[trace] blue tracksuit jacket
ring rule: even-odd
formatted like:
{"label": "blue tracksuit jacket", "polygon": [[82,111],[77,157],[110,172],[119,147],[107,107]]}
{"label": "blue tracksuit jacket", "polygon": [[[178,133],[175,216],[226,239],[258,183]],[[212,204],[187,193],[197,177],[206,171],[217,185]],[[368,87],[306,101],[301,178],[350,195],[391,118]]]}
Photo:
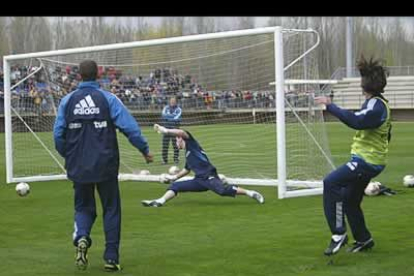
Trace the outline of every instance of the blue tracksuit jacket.
{"label": "blue tracksuit jacket", "polygon": [[78,89],[65,96],[61,101],[54,127],[54,135],[55,147],[61,156],[65,158],[65,164],[68,178],[74,182],[85,183],[100,182],[105,181],[118,175],[119,169],[119,152],[116,134],[116,127],[120,130],[139,151],[145,155],[149,153],[149,147],[145,137],[142,136],[140,128],[138,124],[119,99],[114,95],[99,88],[98,82],[92,81],[79,83]]}

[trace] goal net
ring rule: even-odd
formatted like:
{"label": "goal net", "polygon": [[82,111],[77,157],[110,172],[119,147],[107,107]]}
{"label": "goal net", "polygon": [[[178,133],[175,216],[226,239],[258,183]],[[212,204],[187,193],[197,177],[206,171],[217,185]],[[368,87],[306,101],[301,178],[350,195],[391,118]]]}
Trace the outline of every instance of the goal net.
{"label": "goal net", "polygon": [[[178,105],[182,108],[181,128],[190,131],[199,142],[220,174],[224,174],[228,182],[236,184],[279,186],[279,198],[321,193],[321,179],[333,168],[321,109],[313,104],[313,95],[319,92],[317,62],[313,49],[317,46],[319,39],[317,33],[311,30],[288,30],[277,27],[179,37],[9,56],[4,58],[5,97],[6,162],[8,182],[66,179],[64,161],[54,149],[53,136],[53,126],[60,99],[75,89],[81,80],[78,71],[78,64],[87,58],[98,62],[100,74],[98,81],[102,88],[115,93],[137,120],[155,158],[154,164],[146,164],[140,154],[122,134],[118,135],[120,147],[120,178],[128,180],[155,181],[174,164],[172,144],[168,148],[168,164],[162,164],[162,137],[153,131],[153,123],[163,124],[161,113],[172,97],[176,98]],[[181,169],[185,163],[184,153],[180,152],[178,165]]]}

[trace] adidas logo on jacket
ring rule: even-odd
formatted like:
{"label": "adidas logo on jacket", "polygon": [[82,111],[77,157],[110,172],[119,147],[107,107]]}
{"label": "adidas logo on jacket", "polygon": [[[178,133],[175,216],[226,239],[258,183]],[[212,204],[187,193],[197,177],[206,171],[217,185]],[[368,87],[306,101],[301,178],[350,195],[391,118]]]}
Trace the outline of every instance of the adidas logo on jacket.
{"label": "adidas logo on jacket", "polygon": [[75,107],[74,112],[73,110],[74,115],[85,115],[98,114],[101,112],[100,111],[99,107],[96,107],[96,106],[90,95],[87,95],[84,99],[80,100],[79,103],[75,105]]}

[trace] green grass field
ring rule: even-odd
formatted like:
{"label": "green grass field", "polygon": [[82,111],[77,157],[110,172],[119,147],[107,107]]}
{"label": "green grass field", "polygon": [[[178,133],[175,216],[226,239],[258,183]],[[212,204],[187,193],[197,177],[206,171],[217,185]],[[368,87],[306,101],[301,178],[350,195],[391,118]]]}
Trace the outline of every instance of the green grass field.
{"label": "green grass field", "polygon": [[[211,192],[183,194],[163,208],[145,208],[140,205],[140,200],[157,197],[164,192],[165,186],[157,183],[121,182],[122,204],[123,211],[121,253],[122,275],[162,276],[223,275],[307,275],[311,276],[336,275],[414,275],[414,268],[411,255],[414,250],[412,207],[414,203],[414,190],[402,186],[402,177],[407,174],[414,174],[414,149],[412,145],[412,131],[414,123],[394,123],[389,165],[377,180],[397,191],[398,195],[391,197],[384,196],[365,198],[363,204],[367,222],[376,242],[374,250],[368,253],[350,254],[343,251],[333,257],[333,265],[327,265],[329,259],[321,254],[329,242],[330,234],[323,215],[322,196],[278,200],[275,187],[256,187],[266,196],[266,204],[260,205],[248,198],[221,198]],[[90,265],[87,271],[78,271],[74,265],[74,249],[72,245],[73,217],[73,194],[71,182],[66,181],[31,183],[32,192],[28,197],[20,198],[15,194],[14,185],[0,185],[0,257],[2,264],[0,275],[100,275],[104,274],[102,256],[104,243],[100,205],[98,202],[98,217],[92,232],[94,243],[89,253]],[[353,131],[341,124],[329,123],[328,127],[331,150],[337,164],[347,161]],[[0,180],[5,184],[4,135],[0,135]]]}

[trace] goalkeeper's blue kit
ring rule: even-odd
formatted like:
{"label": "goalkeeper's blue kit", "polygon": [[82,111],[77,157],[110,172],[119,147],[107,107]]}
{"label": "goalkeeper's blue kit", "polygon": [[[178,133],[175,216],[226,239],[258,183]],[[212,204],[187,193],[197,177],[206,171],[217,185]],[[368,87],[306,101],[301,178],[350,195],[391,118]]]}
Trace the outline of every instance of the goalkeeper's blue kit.
{"label": "goalkeeper's blue kit", "polygon": [[54,139],[56,149],[65,160],[65,166],[68,178],[73,181],[75,194],[75,230],[73,235],[74,245],[83,236],[88,238],[91,245],[90,232],[96,217],[96,210],[94,192],[96,186],[103,208],[104,225],[106,244],[104,259],[118,262],[119,254],[121,215],[121,208],[118,183],[119,161],[119,152],[116,131],[116,127],[127,136],[129,140],[142,154],[147,155],[149,151],[148,143],[142,135],[139,126],[136,121],[130,114],[120,100],[114,95],[99,88],[99,84],[95,81],[81,82],[78,89],[65,96],[61,101],[54,127]]}
{"label": "goalkeeper's blue kit", "polygon": [[216,168],[211,164],[204,150],[189,132],[186,131],[190,138],[185,139],[186,145],[186,150],[185,154],[186,160],[185,169],[194,172],[195,176],[192,180],[176,181],[169,186],[168,190],[172,190],[176,195],[180,192],[200,192],[210,190],[222,196],[228,196],[235,197],[237,189],[237,186],[223,184],[223,183],[218,176]]}
{"label": "goalkeeper's blue kit", "polygon": [[346,215],[353,235],[356,241],[363,242],[370,239],[371,235],[366,226],[363,213],[360,205],[363,199],[364,191],[370,180],[382,172],[386,164],[386,159],[390,134],[390,112],[387,103],[378,97],[374,97],[365,101],[360,111],[354,113],[350,111],[342,109],[333,104],[327,105],[327,111],[340,119],[343,123],[352,128],[357,130],[351,152],[351,160],[330,173],[324,180],[324,209],[326,218],[332,233],[333,234],[345,234],[346,228],[344,217]]}

